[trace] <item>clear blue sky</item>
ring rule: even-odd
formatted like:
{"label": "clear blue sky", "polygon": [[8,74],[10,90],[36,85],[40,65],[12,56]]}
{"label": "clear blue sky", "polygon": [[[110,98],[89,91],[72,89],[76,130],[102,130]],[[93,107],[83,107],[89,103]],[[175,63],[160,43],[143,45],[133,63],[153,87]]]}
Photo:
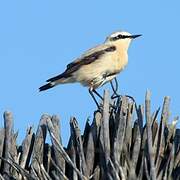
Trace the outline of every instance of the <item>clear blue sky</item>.
{"label": "clear blue sky", "polygon": [[[67,64],[86,50],[97,44],[104,42],[106,36],[112,32],[118,30],[125,30],[135,34],[143,34],[142,38],[135,40],[131,45],[129,52],[129,63],[125,71],[118,76],[121,94],[130,94],[135,97],[138,104],[144,103],[144,97],[146,89],[150,89],[152,93],[153,110],[162,104],[163,97],[168,94],[171,98],[171,109],[172,115],[180,115],[180,85],[179,81],[180,75],[180,48],[179,44],[180,40],[180,25],[179,21],[180,13],[179,9],[180,3],[178,0],[174,1],[155,0],[149,1],[126,1],[114,0],[110,1],[94,0],[88,1],[80,0],[72,1],[68,0],[60,1],[34,0],[28,1],[20,0],[14,1],[0,1],[0,101],[1,127],[3,123],[2,113],[6,110],[13,111],[15,124],[15,129],[20,131],[20,142],[25,135],[26,129],[28,125],[33,125],[36,127],[39,121],[41,114],[45,112],[49,114],[58,114],[61,119],[63,142],[66,143],[69,136],[69,120],[71,116],[75,116],[80,124],[81,130],[84,129],[85,121],[89,116],[91,120],[96,107],[89,95],[87,89],[77,84],[63,85],[42,93],[38,93],[38,87],[44,84],[45,80],[63,71]],[[107,85],[100,90],[104,88],[111,88]]]}

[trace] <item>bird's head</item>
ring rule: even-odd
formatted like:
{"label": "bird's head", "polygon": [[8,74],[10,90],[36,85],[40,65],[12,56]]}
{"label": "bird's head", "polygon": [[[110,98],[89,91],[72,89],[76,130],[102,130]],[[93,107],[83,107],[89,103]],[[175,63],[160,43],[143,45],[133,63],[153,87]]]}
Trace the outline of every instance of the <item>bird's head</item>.
{"label": "bird's head", "polygon": [[128,49],[129,46],[132,40],[142,35],[133,35],[127,32],[122,31],[118,31],[113,33],[107,37],[105,42],[108,43],[110,43],[122,46],[127,49]]}

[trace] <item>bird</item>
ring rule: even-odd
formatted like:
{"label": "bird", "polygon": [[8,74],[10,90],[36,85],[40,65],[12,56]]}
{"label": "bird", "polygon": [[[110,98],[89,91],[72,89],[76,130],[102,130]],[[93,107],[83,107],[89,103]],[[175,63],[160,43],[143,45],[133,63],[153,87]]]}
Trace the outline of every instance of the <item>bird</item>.
{"label": "bird", "polygon": [[89,88],[89,92],[97,104],[97,102],[94,97],[93,92],[100,97],[102,97],[97,93],[96,89],[102,86],[108,82],[112,82],[116,77],[125,67],[128,63],[128,49],[131,42],[134,39],[141,36],[141,34],[133,35],[128,32],[124,31],[117,31],[112,33],[106,37],[105,42],[90,49],[86,51],[79,57],[72,62],[68,64],[64,72],[58,75],[47,80],[47,84],[44,85],[39,88],[39,91],[44,91],[54,87],[60,84],[72,83],[77,82]]}

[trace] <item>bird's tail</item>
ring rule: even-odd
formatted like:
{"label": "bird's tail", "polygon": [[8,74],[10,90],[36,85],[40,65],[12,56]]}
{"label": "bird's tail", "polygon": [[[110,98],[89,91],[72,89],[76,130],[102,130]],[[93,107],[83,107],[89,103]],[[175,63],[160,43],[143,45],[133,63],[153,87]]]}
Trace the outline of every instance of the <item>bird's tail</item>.
{"label": "bird's tail", "polygon": [[51,83],[48,83],[44,85],[39,88],[39,91],[44,91],[54,87],[56,85],[54,84],[50,82]]}
{"label": "bird's tail", "polygon": [[70,83],[68,82],[73,82],[71,77],[66,75],[64,74],[66,73],[63,73],[59,75],[54,77],[47,80],[48,83],[44,85],[39,88],[39,91],[44,91],[54,87],[55,86],[59,84]]}

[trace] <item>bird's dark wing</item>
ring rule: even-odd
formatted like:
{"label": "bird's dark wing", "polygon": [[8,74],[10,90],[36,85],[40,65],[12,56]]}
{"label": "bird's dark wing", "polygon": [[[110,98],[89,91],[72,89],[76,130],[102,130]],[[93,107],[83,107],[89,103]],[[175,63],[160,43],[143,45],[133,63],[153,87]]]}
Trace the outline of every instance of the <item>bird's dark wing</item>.
{"label": "bird's dark wing", "polygon": [[82,56],[71,63],[67,65],[67,70],[72,68],[75,67],[79,68],[80,66],[89,64],[95,61],[96,60],[97,60],[103,55],[107,52],[112,52],[116,50],[116,47],[112,45],[107,45],[103,44],[89,50],[82,55]]}
{"label": "bird's dark wing", "polygon": [[71,76],[73,72],[77,71],[82,65],[87,65],[97,60],[106,53],[108,52],[112,52],[116,50],[116,47],[112,45],[103,44],[91,49],[86,52],[79,58],[67,65],[67,68],[64,73],[61,74],[47,80],[47,82],[54,81],[55,81],[61,78],[66,78]]}

